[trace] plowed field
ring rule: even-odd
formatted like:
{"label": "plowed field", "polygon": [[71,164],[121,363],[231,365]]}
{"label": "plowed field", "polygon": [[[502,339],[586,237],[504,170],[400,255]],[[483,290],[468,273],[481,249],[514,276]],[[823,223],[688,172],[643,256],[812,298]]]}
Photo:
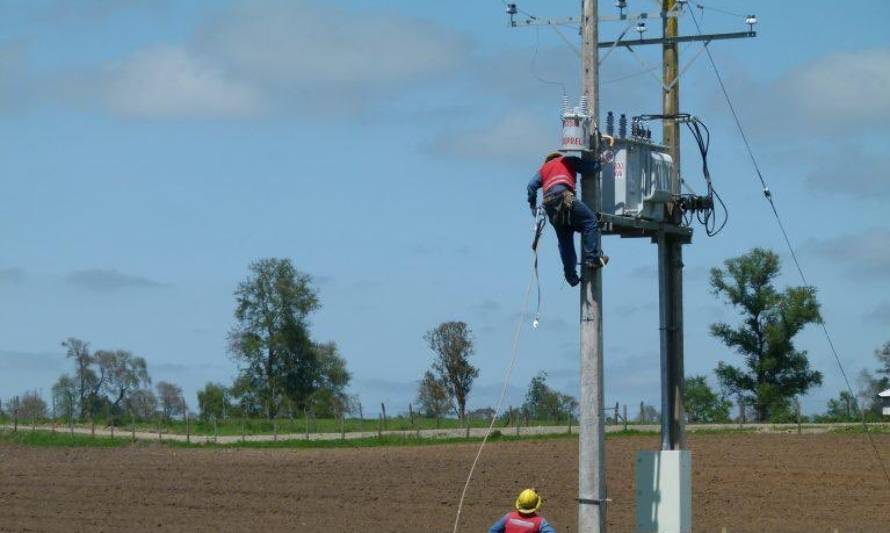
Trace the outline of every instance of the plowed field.
{"label": "plowed field", "polygon": [[[312,532],[379,531],[408,532],[451,531],[456,502],[477,446],[460,444],[421,447],[299,450],[132,448],[44,448],[0,447],[0,531],[308,531]],[[693,456],[694,520],[696,531],[760,532],[811,531],[890,531],[890,490],[863,435],[690,435]],[[576,531],[577,441],[573,439],[493,443],[486,449],[469,492],[461,529],[470,532],[484,531],[510,504],[521,487],[536,486],[545,498],[543,513],[561,532]],[[607,440],[610,531],[633,531],[633,459],[638,450],[656,448],[655,437],[618,437]],[[885,458],[890,461],[890,435],[875,436]]]}

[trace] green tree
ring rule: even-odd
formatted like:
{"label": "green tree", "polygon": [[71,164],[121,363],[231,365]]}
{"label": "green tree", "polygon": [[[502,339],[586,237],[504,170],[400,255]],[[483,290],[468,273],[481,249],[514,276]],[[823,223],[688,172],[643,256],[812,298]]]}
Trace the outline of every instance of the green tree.
{"label": "green tree", "polygon": [[467,398],[473,383],[480,371],[469,362],[470,357],[474,352],[474,344],[471,330],[465,322],[459,321],[451,321],[442,323],[425,334],[424,339],[436,356],[432,367],[441,382],[445,384],[455,404],[457,414],[461,420],[465,419]]}
{"label": "green tree", "polygon": [[730,421],[730,410],[732,405],[730,401],[714,392],[708,384],[705,376],[700,375],[685,378],[685,387],[684,406],[690,423],[721,423]]}
{"label": "green tree", "polygon": [[157,382],[158,397],[163,417],[169,419],[175,416],[185,415],[187,407],[181,387],[175,384],[164,381]]}
{"label": "green tree", "polygon": [[774,286],[773,282],[780,272],[780,260],[777,253],[757,247],[749,253],[724,261],[725,269],[711,268],[710,283],[715,295],[723,297],[743,314],[743,322],[735,327],[725,323],[711,324],[711,334],[744,357],[745,369],[720,361],[716,373],[724,389],[752,404],[759,421],[769,420],[774,412],[788,412],[792,397],[807,392],[811,387],[822,383],[822,373],[810,369],[806,351],[796,350],[792,339],[807,325],[822,322],[815,289],[811,287],[789,287],[780,292]]}
{"label": "green tree", "polygon": [[532,419],[543,420],[557,420],[564,417],[574,416],[578,406],[577,400],[571,396],[552,389],[547,383],[547,372],[539,372],[530,382],[522,408]]}
{"label": "green tree", "polygon": [[157,397],[151,389],[138,389],[131,392],[125,399],[124,404],[127,414],[140,420],[150,420],[154,418],[158,410],[158,401]]}
{"label": "green tree", "polygon": [[78,387],[74,379],[67,374],[63,374],[52,387],[52,393],[53,401],[56,411],[56,415],[71,420],[79,416],[78,391]]}
{"label": "green tree", "polygon": [[108,400],[114,411],[119,411],[122,403],[128,394],[142,386],[147,386],[151,384],[151,379],[147,370],[147,365],[144,358],[135,356],[127,350],[99,350],[94,353],[93,358],[99,369],[99,378],[98,383],[109,396]]}
{"label": "green tree", "polygon": [[89,396],[95,388],[98,381],[98,377],[92,367],[94,360],[89,349],[89,343],[74,337],[70,337],[62,342],[62,346],[66,348],[66,357],[73,359],[75,364],[74,384],[76,384],[77,398],[77,405],[80,412],[80,418],[88,418],[90,405]]}
{"label": "green tree", "polygon": [[228,390],[222,385],[208,382],[203,389],[198,391],[197,396],[200,418],[205,421],[214,418],[222,420],[230,409],[227,396]]}
{"label": "green tree", "polygon": [[346,388],[350,380],[351,376],[346,367],[346,361],[339,355],[336,343],[330,342],[319,344],[313,344],[314,361],[315,363],[313,389],[309,402],[311,408],[316,417],[325,418],[338,417],[346,413],[349,409],[349,398],[346,392]]}
{"label": "green tree", "polygon": [[308,315],[319,307],[318,297],[311,285],[311,277],[298,271],[288,259],[267,258],[256,261],[249,266],[250,275],[239,284],[235,294],[237,303],[235,312],[236,324],[230,332],[230,351],[242,365],[241,372],[245,378],[240,385],[252,387],[251,393],[262,405],[267,417],[273,418],[277,411],[281,396],[286,395],[299,407],[305,407],[310,397],[319,387],[319,349],[311,342],[308,327]]}
{"label": "green tree", "polygon": [[432,372],[427,370],[419,384],[417,398],[420,408],[420,413],[424,416],[430,418],[439,418],[446,415],[453,407],[450,395],[447,386],[438,379]]}
{"label": "green tree", "polygon": [[860,419],[860,412],[857,400],[849,391],[841,391],[838,398],[830,399],[827,404],[827,411],[823,418],[829,421],[854,421]]}

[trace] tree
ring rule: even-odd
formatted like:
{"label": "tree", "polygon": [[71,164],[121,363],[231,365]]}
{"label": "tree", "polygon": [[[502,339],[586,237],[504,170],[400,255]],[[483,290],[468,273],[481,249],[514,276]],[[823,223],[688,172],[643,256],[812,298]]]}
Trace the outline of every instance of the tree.
{"label": "tree", "polygon": [[70,337],[61,344],[67,349],[66,357],[73,359],[75,363],[75,373],[74,378],[77,388],[78,399],[77,404],[79,408],[81,418],[86,418],[88,414],[91,403],[88,399],[90,394],[95,388],[99,380],[95,372],[91,367],[94,361],[89,349],[89,343],[73,337]]}
{"label": "tree", "polygon": [[174,416],[184,415],[187,407],[183,395],[181,387],[172,383],[161,381],[157,383],[158,398],[163,416],[166,420]]}
{"label": "tree", "polygon": [[154,392],[149,389],[138,389],[131,392],[125,399],[125,405],[128,412],[137,419],[142,420],[149,420],[155,417],[158,410],[158,400]]}
{"label": "tree", "polygon": [[701,423],[720,423],[729,421],[732,403],[724,397],[717,395],[709,386],[705,376],[700,375],[686,378],[685,383],[684,407],[688,417],[688,422]]}
{"label": "tree", "polygon": [[298,271],[288,259],[267,258],[252,263],[249,267],[250,273],[247,279],[241,282],[235,292],[236,302],[235,316],[237,323],[229,333],[230,351],[243,365],[241,372],[245,379],[241,384],[256,387],[255,392],[269,418],[275,417],[280,396],[285,393],[297,406],[304,406],[312,393],[318,389],[317,351],[310,339],[308,328],[308,315],[320,306],[316,292],[311,285],[311,277]]}
{"label": "tree", "polygon": [[743,314],[743,321],[737,328],[725,323],[711,324],[711,334],[744,357],[746,369],[739,368],[721,361],[716,370],[721,386],[730,393],[753,405],[758,420],[767,421],[774,412],[789,412],[792,397],[807,392],[811,387],[822,383],[822,373],[810,369],[807,352],[795,348],[793,339],[807,324],[822,323],[815,289],[811,287],[789,287],[780,292],[772,284],[780,272],[780,259],[775,252],[755,247],[750,253],[724,261],[725,269],[711,268],[710,283],[715,295],[722,296]]}
{"label": "tree", "polygon": [[434,329],[429,331],[425,334],[424,339],[436,356],[432,369],[437,373],[439,380],[447,387],[450,397],[454,400],[459,418],[463,421],[466,411],[466,401],[474,380],[480,371],[469,362],[469,357],[474,353],[474,349],[471,331],[467,324],[461,321],[443,322]]}
{"label": "tree", "polygon": [[52,388],[53,401],[58,414],[59,410],[65,419],[73,420],[77,416],[79,411],[78,396],[78,387],[74,379],[67,374],[62,374]]}
{"label": "tree", "polygon": [[130,352],[125,350],[100,350],[93,353],[93,358],[99,369],[98,385],[111,396],[108,400],[113,411],[119,411],[121,405],[128,394],[142,386],[149,386],[152,382],[147,370],[147,365],[144,358],[135,356]]}
{"label": "tree", "polygon": [[222,385],[208,382],[203,389],[198,391],[197,396],[200,418],[205,421],[209,420],[213,418],[222,419],[230,408],[227,396],[229,391]]}
{"label": "tree", "polygon": [[42,399],[37,391],[28,391],[20,399],[18,406],[18,414],[19,418],[29,420],[42,419],[47,417],[47,407],[46,402]]}
{"label": "tree", "polygon": [[654,406],[642,403],[641,403],[640,407],[640,411],[638,414],[638,422],[643,424],[650,423],[657,423],[660,419],[660,413]]}
{"label": "tree", "polygon": [[532,419],[543,420],[556,420],[563,417],[574,416],[578,405],[577,399],[554,390],[546,383],[547,377],[546,372],[540,372],[530,382],[522,408]]}
{"label": "tree", "polygon": [[350,374],[346,368],[346,362],[338,353],[336,344],[331,342],[322,344],[313,344],[314,359],[316,367],[312,393],[308,403],[316,417],[324,418],[339,417],[348,411],[348,397],[346,393],[346,388],[351,378]]}
{"label": "tree", "polygon": [[830,421],[854,421],[860,418],[860,413],[857,399],[847,391],[841,391],[838,398],[829,400],[827,404],[827,411],[824,418]]}
{"label": "tree", "polygon": [[432,371],[427,370],[419,384],[417,398],[420,412],[424,417],[437,419],[444,416],[454,408],[451,399],[447,386],[435,376]]}

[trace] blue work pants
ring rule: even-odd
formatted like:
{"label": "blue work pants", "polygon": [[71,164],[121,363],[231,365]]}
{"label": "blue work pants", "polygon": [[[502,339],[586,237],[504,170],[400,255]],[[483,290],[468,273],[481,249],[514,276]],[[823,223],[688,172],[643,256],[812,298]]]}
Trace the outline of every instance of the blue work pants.
{"label": "blue work pants", "polygon": [[586,263],[593,263],[600,253],[598,244],[600,239],[598,222],[595,213],[579,199],[573,198],[570,208],[560,208],[560,202],[545,202],[544,206],[550,222],[554,229],[557,237],[560,255],[563,264],[565,277],[570,284],[576,283],[578,278],[576,267],[577,263],[577,257],[574,242],[574,232],[580,232],[581,239],[582,260]]}

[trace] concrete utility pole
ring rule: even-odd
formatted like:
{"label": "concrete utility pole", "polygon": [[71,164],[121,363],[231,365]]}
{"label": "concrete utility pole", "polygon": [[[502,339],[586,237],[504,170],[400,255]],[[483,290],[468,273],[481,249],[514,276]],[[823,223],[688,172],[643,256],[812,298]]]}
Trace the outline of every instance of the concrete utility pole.
{"label": "concrete utility pole", "polygon": [[[658,247],[661,352],[662,420],[661,424],[662,450],[675,450],[685,448],[685,435],[683,419],[684,372],[683,333],[683,277],[682,240],[675,235],[660,230],[656,237]],[[679,114],[679,69],[678,44],[674,40],[678,35],[678,17],[663,17],[663,85],[663,114],[669,116]],[[672,177],[672,192],[675,196],[680,194],[680,124],[677,120],[665,119],[663,123],[663,143],[668,149],[674,164],[674,173]],[[680,226],[682,214],[679,209],[671,206],[671,222]],[[662,0],[664,14],[673,11],[677,0]]]}
{"label": "concrete utility pole", "polygon": [[[605,477],[603,363],[602,288],[602,269],[591,270],[582,267],[580,314],[580,390],[578,531],[582,533],[598,533],[606,531],[606,503],[607,495]],[[587,97],[593,126],[598,124],[599,103],[598,84],[598,17],[596,0],[583,0],[581,25],[582,33],[582,93]],[[599,173],[581,175],[582,201],[596,212],[602,211],[602,198],[600,192]],[[599,158],[595,137],[590,142],[592,150],[584,155],[589,158]]]}

